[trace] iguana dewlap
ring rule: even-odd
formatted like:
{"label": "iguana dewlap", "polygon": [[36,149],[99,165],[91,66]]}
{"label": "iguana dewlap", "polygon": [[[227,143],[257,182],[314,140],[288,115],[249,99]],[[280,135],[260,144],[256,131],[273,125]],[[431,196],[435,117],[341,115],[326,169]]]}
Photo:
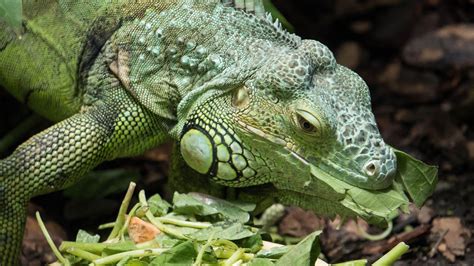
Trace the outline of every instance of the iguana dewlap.
{"label": "iguana dewlap", "polygon": [[[178,144],[176,158],[199,174],[209,177],[213,183],[234,187],[245,187],[270,183],[282,193],[288,191],[311,198],[309,163],[348,183],[367,189],[382,189],[391,185],[397,164],[394,152],[381,138],[371,110],[369,92],[365,83],[357,74],[338,64],[326,46],[314,40],[304,40],[285,31],[265,14],[258,0],[255,6],[234,1],[202,1],[180,0],[154,1],[112,1],[92,0],[87,4],[70,0],[52,1],[23,1],[23,24],[19,35],[0,19],[0,85],[33,110],[57,123],[19,146],[10,156],[0,161],[0,265],[13,265],[18,254],[25,220],[25,208],[30,197],[62,189],[73,183],[103,161],[139,154],[171,139]],[[300,200],[294,199],[292,203],[308,206]]]}

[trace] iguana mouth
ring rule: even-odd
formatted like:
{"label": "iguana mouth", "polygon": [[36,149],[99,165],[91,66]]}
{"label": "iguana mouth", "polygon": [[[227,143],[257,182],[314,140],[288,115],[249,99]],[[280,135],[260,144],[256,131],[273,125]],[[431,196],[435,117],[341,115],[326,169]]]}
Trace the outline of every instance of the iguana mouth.
{"label": "iguana mouth", "polygon": [[344,167],[337,164],[327,158],[319,158],[318,168],[319,168],[328,174],[340,180],[357,187],[370,190],[377,190],[384,189],[388,187],[392,184],[393,175],[384,176],[379,179],[372,179],[369,177],[357,172],[348,170],[358,167]]}

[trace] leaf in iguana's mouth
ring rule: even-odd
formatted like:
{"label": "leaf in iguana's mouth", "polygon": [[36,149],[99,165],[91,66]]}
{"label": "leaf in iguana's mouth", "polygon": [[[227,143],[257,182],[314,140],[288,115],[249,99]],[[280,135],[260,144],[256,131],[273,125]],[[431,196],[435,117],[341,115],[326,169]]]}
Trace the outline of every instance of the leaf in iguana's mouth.
{"label": "leaf in iguana's mouth", "polygon": [[393,187],[383,190],[369,190],[356,187],[327,174],[315,166],[311,166],[311,172],[314,177],[323,182],[336,191],[344,191],[344,197],[338,202],[341,206],[341,208],[346,208],[352,211],[355,214],[352,216],[359,216],[368,222],[381,225],[385,224],[398,215],[398,209],[402,208],[402,209],[406,208],[409,202],[407,198],[403,192]]}
{"label": "leaf in iguana's mouth", "polygon": [[420,208],[427,198],[434,192],[438,179],[438,168],[435,166],[428,165],[399,150],[394,150],[397,157],[398,170],[396,176],[396,180],[403,185],[404,189],[415,204]]}
{"label": "leaf in iguana's mouth", "polygon": [[[400,164],[397,173],[397,177],[389,188],[382,190],[371,190],[359,188],[342,181],[335,177],[330,175],[314,165],[310,165],[312,176],[321,182],[325,183],[332,192],[337,194],[344,193],[344,197],[340,200],[332,204],[335,209],[330,212],[335,213],[342,212],[342,216],[352,216],[351,214],[347,215],[347,208],[356,215],[371,223],[378,224],[384,224],[397,216],[399,209],[406,211],[410,201],[407,195],[417,206],[421,206],[424,201],[431,195],[434,190],[437,180],[437,167],[427,165],[400,151],[396,151],[397,159]],[[336,207],[340,205],[340,210]]]}

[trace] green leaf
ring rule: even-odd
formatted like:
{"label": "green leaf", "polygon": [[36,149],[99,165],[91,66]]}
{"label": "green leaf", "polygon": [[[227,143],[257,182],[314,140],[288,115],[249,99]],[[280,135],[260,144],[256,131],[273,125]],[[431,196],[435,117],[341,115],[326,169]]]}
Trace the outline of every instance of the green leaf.
{"label": "green leaf", "polygon": [[248,264],[248,266],[271,266],[275,265],[272,261],[271,259],[257,258],[253,258]]}
{"label": "green leaf", "polygon": [[391,189],[376,191],[369,191],[355,187],[353,187],[347,190],[348,197],[350,195],[350,200],[343,201],[343,205],[353,208],[352,202],[356,204],[359,208],[354,210],[358,213],[365,216],[370,215],[381,217],[388,221],[392,219],[398,215],[398,210],[400,207],[408,204],[408,199],[402,194],[398,191]]}
{"label": "green leaf", "polygon": [[228,221],[223,221],[212,224],[214,225],[207,228],[199,230],[199,231],[189,236],[193,239],[200,241],[204,241],[208,239],[212,235],[214,239],[218,239],[235,240],[246,238],[255,235],[255,233],[251,231],[248,227],[240,223]]}
{"label": "green leaf", "polygon": [[133,259],[128,261],[123,265],[126,266],[145,266],[149,265],[149,264],[145,262],[138,259]]}
{"label": "green leaf", "polygon": [[186,194],[181,194],[175,191],[173,198],[173,209],[175,213],[189,215],[196,215],[205,216],[219,213],[216,209],[198,200],[191,196]]}
{"label": "green leaf", "polygon": [[100,237],[98,234],[94,235],[92,235],[85,231],[81,229],[80,229],[77,234],[76,238],[76,242],[83,243],[98,243],[100,239]]}
{"label": "green leaf", "polygon": [[249,202],[239,201],[229,201],[229,202],[243,210],[247,212],[251,212],[254,211],[257,205],[257,204]]}
{"label": "green leaf", "polygon": [[235,221],[241,223],[247,223],[250,219],[250,215],[246,209],[252,209],[256,206],[253,204],[234,203],[207,195],[196,193],[182,194],[175,192],[173,199],[173,211],[176,213],[186,215],[191,215],[206,216],[219,214],[220,219]]}
{"label": "green leaf", "polygon": [[239,240],[234,241],[239,247],[247,249],[246,252],[256,253],[261,250],[263,246],[263,242],[262,238],[260,234],[255,234],[255,235]]}
{"label": "green leaf", "polygon": [[153,266],[172,265],[192,265],[194,261],[197,256],[197,252],[195,251],[193,243],[191,241],[187,241],[182,243],[163,253],[156,258],[151,261],[149,265]]}
{"label": "green leaf", "polygon": [[202,259],[202,264],[204,265],[209,264],[214,265],[218,265],[218,260],[215,255],[215,253],[210,249],[209,248],[209,252],[205,252]]}
{"label": "green leaf", "polygon": [[78,266],[87,266],[91,263],[79,257],[69,254],[64,254],[64,257],[69,261],[71,265]]}
{"label": "green leaf", "polygon": [[163,200],[159,194],[156,194],[154,195],[148,199],[148,205],[150,210],[154,216],[160,216],[160,217],[167,214],[169,209],[171,206],[167,201]]}
{"label": "green leaf", "polygon": [[204,204],[213,208],[219,213],[230,220],[235,221],[242,223],[248,222],[250,218],[248,211],[242,208],[248,208],[251,206],[240,205],[208,195],[203,194],[199,193],[189,193],[190,196]]}
{"label": "green leaf", "polygon": [[170,248],[184,242],[184,240],[173,238],[165,234],[159,234],[155,239],[158,244],[159,247],[164,248]]}
{"label": "green leaf", "polygon": [[[399,209],[407,211],[409,200],[406,195],[407,193],[414,203],[419,206],[433,193],[437,180],[437,167],[429,166],[400,151],[396,151],[398,163],[398,168],[397,175],[392,186],[383,190],[369,190],[356,187],[349,184],[325,172],[321,169],[315,166],[311,165],[311,173],[316,179],[311,187],[317,196],[303,195],[300,193],[292,193],[293,197],[299,198],[299,202],[293,202],[303,207],[314,209],[311,205],[319,207],[315,211],[321,214],[338,214],[344,217],[358,216],[371,223],[380,225],[385,224],[398,215]],[[321,187],[321,183],[325,184],[325,193],[319,193]],[[331,194],[339,196],[331,198]],[[313,204],[305,204],[310,201]]]}
{"label": "green leaf", "polygon": [[306,237],[295,246],[294,246],[284,255],[276,262],[276,265],[286,266],[289,265],[314,265],[320,253],[319,238],[321,231],[315,231]]}
{"label": "green leaf", "polygon": [[278,259],[280,258],[289,251],[292,247],[293,246],[278,246],[280,247],[276,247],[269,249],[259,251],[256,255],[256,258]]}
{"label": "green leaf", "polygon": [[[344,217],[358,216],[373,224],[383,225],[398,215],[398,209],[408,205],[408,200],[403,193],[393,187],[383,190],[367,190],[353,186],[330,175],[315,166],[311,165],[311,172],[314,177],[323,182],[333,189],[334,193],[339,193],[343,191],[345,196],[342,200],[325,203],[333,207],[325,210],[328,212],[338,214]],[[332,191],[329,188],[328,193]]]}
{"label": "green leaf", "polygon": [[399,150],[394,150],[397,157],[397,161],[398,169],[396,179],[402,183],[409,196],[419,208],[429,196],[433,193],[437,183],[438,177],[438,171],[437,167],[428,165]]}

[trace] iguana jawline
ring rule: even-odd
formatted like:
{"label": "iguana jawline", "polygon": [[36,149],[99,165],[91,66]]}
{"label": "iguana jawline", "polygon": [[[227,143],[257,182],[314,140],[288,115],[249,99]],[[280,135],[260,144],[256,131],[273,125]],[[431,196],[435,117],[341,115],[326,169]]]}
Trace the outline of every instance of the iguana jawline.
{"label": "iguana jawline", "polygon": [[253,133],[271,142],[281,146],[289,152],[296,158],[305,164],[305,165],[309,165],[310,163],[299,154],[288,147],[288,142],[287,142],[282,139],[272,135],[254,127],[247,124],[241,121],[237,121],[243,128],[247,130],[247,132]]}

